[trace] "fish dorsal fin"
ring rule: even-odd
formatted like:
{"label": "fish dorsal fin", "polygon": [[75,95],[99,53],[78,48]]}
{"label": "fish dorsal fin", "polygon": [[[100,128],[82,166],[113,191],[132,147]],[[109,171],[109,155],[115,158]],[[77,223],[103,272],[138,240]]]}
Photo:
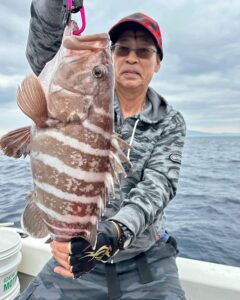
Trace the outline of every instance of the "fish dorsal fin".
{"label": "fish dorsal fin", "polygon": [[32,74],[25,78],[21,84],[18,88],[17,93],[17,103],[21,110],[34,121],[37,126],[42,128],[47,126],[45,123],[48,118],[47,103],[45,95],[42,87],[36,75]]}

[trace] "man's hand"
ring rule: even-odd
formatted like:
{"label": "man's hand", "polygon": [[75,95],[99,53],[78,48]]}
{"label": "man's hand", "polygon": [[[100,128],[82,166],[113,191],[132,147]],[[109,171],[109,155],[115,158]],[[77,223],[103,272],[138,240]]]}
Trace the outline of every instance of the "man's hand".
{"label": "man's hand", "polygon": [[121,234],[121,230],[117,223],[110,221],[104,221],[99,223],[99,231],[97,239],[97,243],[94,251],[91,246],[85,239],[81,238],[75,238],[67,243],[54,241],[50,243],[52,250],[52,255],[61,266],[55,268],[53,271],[61,275],[70,277],[77,278],[81,276],[86,273],[90,272],[95,266],[98,261],[106,262],[110,258],[117,253],[119,249],[118,244],[118,240]]}

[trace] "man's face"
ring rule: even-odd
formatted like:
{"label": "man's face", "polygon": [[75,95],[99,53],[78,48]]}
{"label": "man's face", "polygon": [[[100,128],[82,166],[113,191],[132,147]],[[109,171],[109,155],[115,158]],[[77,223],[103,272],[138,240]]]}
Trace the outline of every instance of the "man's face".
{"label": "man's face", "polygon": [[[154,72],[158,72],[160,65],[160,59],[156,52],[156,50],[156,48],[152,39],[148,34],[142,31],[137,31],[127,30],[122,33],[117,41],[115,45],[118,45],[126,47],[135,49],[140,48],[146,48],[150,49],[151,54],[149,58],[142,58],[137,55],[136,51],[130,51],[127,56],[122,56],[118,55],[117,47],[113,52],[113,59],[115,70],[115,79],[116,89],[120,86],[126,88],[147,88],[153,76]],[[155,51],[151,51],[151,49],[155,50]]]}

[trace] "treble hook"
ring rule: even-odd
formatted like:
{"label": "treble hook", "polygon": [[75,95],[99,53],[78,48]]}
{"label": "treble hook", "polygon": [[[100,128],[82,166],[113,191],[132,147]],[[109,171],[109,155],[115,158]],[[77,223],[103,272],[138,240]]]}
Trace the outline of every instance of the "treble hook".
{"label": "treble hook", "polygon": [[[80,35],[84,30],[86,26],[86,22],[85,11],[84,6],[82,5],[80,9],[80,13],[82,22],[82,24],[81,28],[73,32],[74,35]],[[68,0],[68,3],[67,8],[69,13],[74,12],[74,8],[72,11],[72,2],[73,2],[72,0]],[[81,2],[83,3],[83,1]]]}

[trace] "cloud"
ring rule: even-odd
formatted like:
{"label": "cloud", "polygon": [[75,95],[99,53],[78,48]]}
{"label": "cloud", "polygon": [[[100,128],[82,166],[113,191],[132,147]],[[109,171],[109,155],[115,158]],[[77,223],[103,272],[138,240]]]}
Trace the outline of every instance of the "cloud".
{"label": "cloud", "polygon": [[1,106],[0,115],[1,124],[0,129],[0,136],[3,134],[7,133],[8,131],[16,129],[25,126],[31,125],[32,121],[18,108],[16,104],[12,103],[10,103],[10,104],[4,107]]}
{"label": "cloud", "polygon": [[0,74],[0,89],[12,88],[13,87],[15,88],[19,83],[22,78],[22,76],[16,75],[11,76],[2,74]]}
{"label": "cloud", "polygon": [[0,37],[1,41],[0,54],[0,62],[1,70],[0,68],[2,74],[14,75],[19,73],[23,74],[29,69],[25,56],[25,51],[27,40],[29,22],[30,14],[30,0],[20,1],[10,1],[2,1],[0,4]]}
{"label": "cloud", "polygon": [[[201,129],[216,131],[225,127],[225,131],[234,130],[240,130],[240,87],[239,83],[240,73],[240,29],[239,23],[240,15],[240,0],[227,1],[223,0],[214,1],[202,0],[197,1],[187,0],[170,0],[166,1],[152,0],[148,1],[130,0],[117,1],[107,0],[103,2],[96,0],[84,2],[87,20],[86,34],[105,32],[122,17],[137,11],[145,13],[156,19],[160,24],[163,37],[164,57],[160,72],[154,78],[152,85],[161,94],[177,109],[182,112],[187,122],[188,128]],[[0,103],[1,107],[9,108],[15,105],[15,94],[17,86],[25,75],[30,71],[25,55],[30,14],[30,0],[20,1],[1,1],[0,8],[0,36],[1,40],[0,55]],[[76,14],[75,18],[80,24],[80,15]],[[15,114],[16,120],[21,117]],[[4,126],[0,120],[0,128]],[[11,109],[11,116],[15,115]]]}

